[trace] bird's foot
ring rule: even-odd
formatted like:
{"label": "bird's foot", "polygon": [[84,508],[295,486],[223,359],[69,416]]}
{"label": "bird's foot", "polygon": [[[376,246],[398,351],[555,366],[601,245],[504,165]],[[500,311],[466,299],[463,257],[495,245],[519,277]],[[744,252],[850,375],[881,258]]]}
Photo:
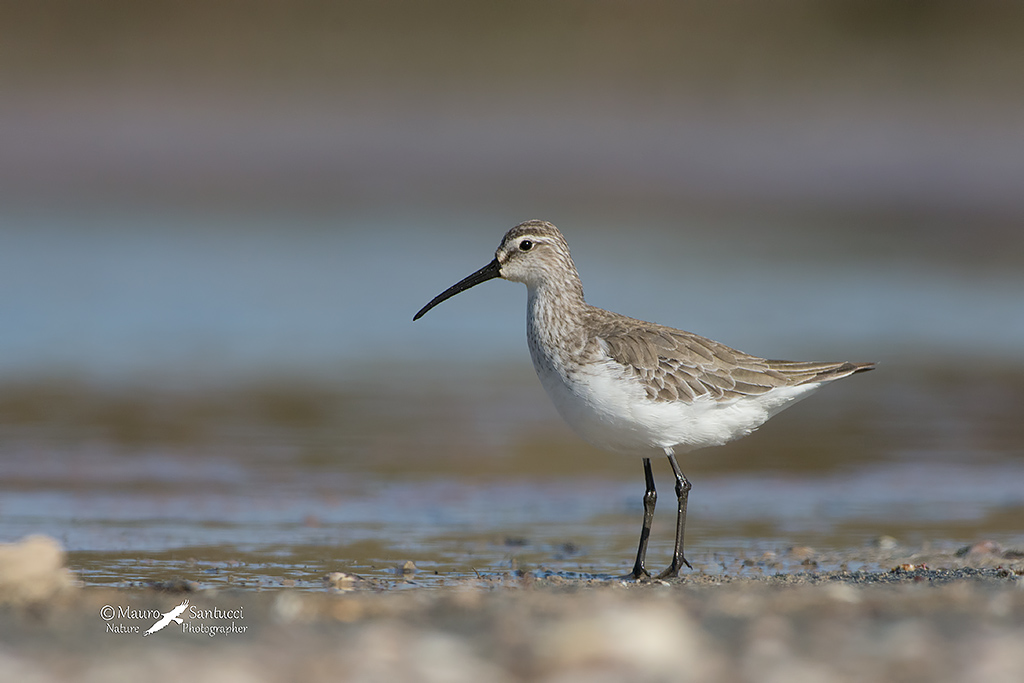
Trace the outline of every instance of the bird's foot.
{"label": "bird's foot", "polygon": [[623,581],[628,581],[639,582],[651,579],[651,575],[643,565],[638,564],[634,566],[633,570],[628,574],[618,577],[618,580]]}
{"label": "bird's foot", "polygon": [[683,565],[692,570],[692,566],[684,557],[680,556],[679,558],[674,558],[671,564],[662,572],[657,577],[658,579],[677,578],[680,571]]}

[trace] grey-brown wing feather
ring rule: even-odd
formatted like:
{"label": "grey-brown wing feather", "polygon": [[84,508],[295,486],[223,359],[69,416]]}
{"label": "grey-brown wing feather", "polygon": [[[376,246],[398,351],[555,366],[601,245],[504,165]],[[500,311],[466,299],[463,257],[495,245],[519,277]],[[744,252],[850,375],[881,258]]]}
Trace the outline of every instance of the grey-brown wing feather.
{"label": "grey-brown wing feather", "polygon": [[825,362],[810,362],[770,360],[750,355],[709,339],[684,331],[620,316],[594,308],[595,318],[593,328],[597,332],[595,340],[612,359],[619,363],[643,385],[650,399],[658,401],[691,401],[701,396],[721,401],[744,396],[760,395],[778,387],[833,380],[875,367],[873,363]]}

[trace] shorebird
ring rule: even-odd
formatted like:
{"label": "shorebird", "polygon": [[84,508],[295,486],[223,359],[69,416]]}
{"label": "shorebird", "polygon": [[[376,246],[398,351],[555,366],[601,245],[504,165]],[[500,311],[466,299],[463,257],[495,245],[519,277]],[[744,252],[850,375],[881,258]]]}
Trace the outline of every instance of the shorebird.
{"label": "shorebird", "polygon": [[676,461],[676,455],[705,447],[721,445],[751,433],[771,417],[831,381],[874,368],[874,363],[774,361],[744,353],[696,334],[620,315],[586,304],[581,281],[562,232],[549,222],[530,220],[507,231],[491,262],[435,297],[413,316],[415,321],[443,301],[480,283],[499,277],[528,286],[527,335],[531,357],[538,377],[563,419],[584,439],[601,449],[642,457],[646,488],[643,498],[643,522],[635,563],[629,577],[636,580],[651,577],[644,564],[657,497],[650,457],[665,454],[674,473],[677,502],[676,534],[672,562],[657,578],[676,578],[683,565],[693,568],[684,556],[684,533],[690,484]]}

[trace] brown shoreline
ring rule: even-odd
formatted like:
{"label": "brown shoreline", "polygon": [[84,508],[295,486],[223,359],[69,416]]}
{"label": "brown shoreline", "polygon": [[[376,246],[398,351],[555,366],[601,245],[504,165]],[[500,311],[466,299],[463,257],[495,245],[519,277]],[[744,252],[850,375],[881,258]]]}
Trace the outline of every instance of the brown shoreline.
{"label": "brown shoreline", "polygon": [[[63,588],[48,599],[0,607],[0,678],[31,680],[179,680],[186,670],[191,680],[274,681],[296,680],[479,681],[575,680],[824,681],[1012,681],[1024,667],[1024,561],[1012,551],[982,554],[983,546],[974,552],[929,557],[932,567],[905,563],[881,572],[815,571],[747,576],[693,574],[674,581],[625,582],[508,572],[455,581],[442,588],[389,590],[374,582],[335,576],[322,593],[294,590],[195,590],[185,581],[147,589]],[[161,615],[187,599],[197,613],[151,637],[140,636]],[[851,562],[863,551],[850,551]]]}

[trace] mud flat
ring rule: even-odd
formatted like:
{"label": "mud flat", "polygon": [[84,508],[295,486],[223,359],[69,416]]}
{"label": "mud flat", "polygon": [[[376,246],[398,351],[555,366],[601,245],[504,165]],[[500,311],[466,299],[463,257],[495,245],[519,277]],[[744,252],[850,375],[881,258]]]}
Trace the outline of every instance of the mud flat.
{"label": "mud flat", "polygon": [[[290,590],[199,590],[189,581],[165,582],[143,589],[77,588],[46,546],[43,565],[20,572],[35,588],[26,600],[16,585],[7,584],[0,613],[0,679],[30,681],[84,680],[211,681],[862,681],[1019,681],[1024,667],[1024,560],[1019,552],[981,542],[956,554],[908,557],[883,572],[803,571],[755,576],[689,575],[675,581],[625,582],[616,580],[510,572],[450,582],[443,587],[395,589],[394,584],[337,572],[325,578],[323,592]],[[169,612],[183,619],[144,636]],[[848,554],[851,564],[860,560],[861,550]]]}

